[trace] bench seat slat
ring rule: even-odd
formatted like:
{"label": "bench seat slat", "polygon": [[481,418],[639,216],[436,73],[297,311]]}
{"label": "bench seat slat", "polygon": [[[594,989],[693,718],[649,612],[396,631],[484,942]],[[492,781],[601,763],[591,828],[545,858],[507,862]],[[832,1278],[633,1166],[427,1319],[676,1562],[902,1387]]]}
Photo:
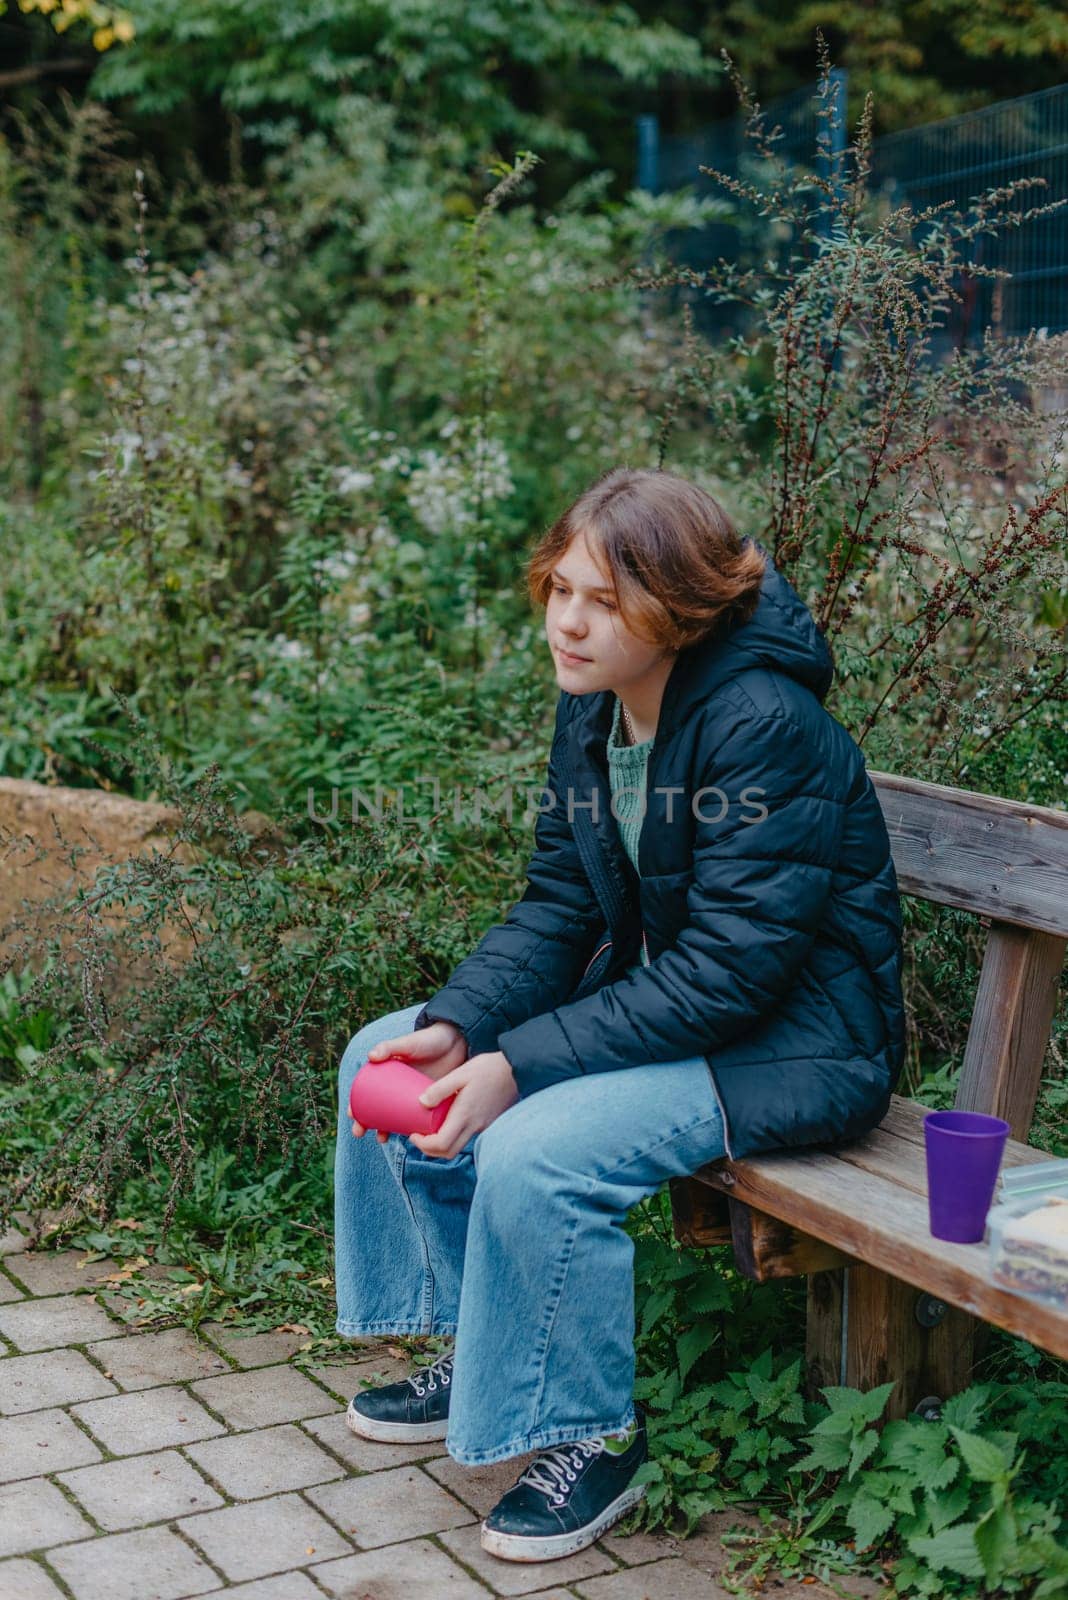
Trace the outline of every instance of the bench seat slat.
{"label": "bench seat slat", "polygon": [[[870,1171],[839,1154],[800,1151],[771,1154],[736,1162],[722,1161],[704,1166],[693,1175],[700,1181],[832,1245],[851,1256],[1019,1336],[1064,1359],[1068,1359],[1068,1311],[1013,1292],[990,1280],[987,1243],[958,1244],[934,1238],[929,1231],[925,1176],[919,1189],[901,1180],[901,1172]],[[913,1126],[930,1109],[896,1097],[888,1120],[893,1128]],[[1006,1145],[1006,1159],[1012,1166],[1051,1159],[1048,1153],[1011,1140]],[[912,1138],[890,1134],[898,1158],[923,1161],[922,1149]],[[867,1138],[878,1147],[878,1130]]]}
{"label": "bench seat slat", "polygon": [[[922,1119],[930,1108],[895,1096],[891,1113],[878,1128],[861,1139],[842,1147],[833,1154],[837,1159],[872,1175],[899,1184],[926,1199],[927,1191],[926,1161]],[[1048,1155],[1022,1143],[1008,1140],[1003,1158],[1003,1166],[1025,1165],[1044,1158],[1049,1159]]]}

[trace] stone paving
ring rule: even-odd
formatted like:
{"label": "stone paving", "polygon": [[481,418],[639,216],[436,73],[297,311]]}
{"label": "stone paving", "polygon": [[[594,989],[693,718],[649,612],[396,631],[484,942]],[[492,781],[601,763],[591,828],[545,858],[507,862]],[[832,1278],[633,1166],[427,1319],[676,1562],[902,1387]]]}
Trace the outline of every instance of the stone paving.
{"label": "stone paving", "polygon": [[[725,1559],[718,1533],[746,1518],[710,1515],[692,1538],[610,1534],[575,1557],[535,1564],[507,1563],[480,1550],[479,1522],[533,1456],[472,1470],[455,1463],[440,1444],[404,1447],[360,1440],[345,1426],[344,1406],[363,1380],[390,1382],[410,1368],[381,1341],[365,1341],[343,1363],[298,1369],[291,1361],[303,1337],[286,1333],[244,1335],[217,1324],[204,1326],[201,1340],[183,1329],[133,1332],[93,1295],[114,1263],[89,1263],[77,1252],[32,1252],[17,1228],[0,1240],[0,1600],[177,1600],[224,1591],[235,1600],[483,1600],[490,1595],[549,1600],[720,1600],[729,1592],[716,1580]],[[832,1588],[810,1581],[764,1585],[783,1600],[877,1595],[876,1585],[851,1578]]]}

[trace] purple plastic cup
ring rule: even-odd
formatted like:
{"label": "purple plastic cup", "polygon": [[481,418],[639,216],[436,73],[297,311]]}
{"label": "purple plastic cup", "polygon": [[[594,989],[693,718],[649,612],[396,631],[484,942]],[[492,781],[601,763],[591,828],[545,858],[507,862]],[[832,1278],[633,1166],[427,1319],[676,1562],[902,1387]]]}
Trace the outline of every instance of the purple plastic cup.
{"label": "purple plastic cup", "polygon": [[954,1242],[978,1242],[983,1239],[987,1214],[991,1203],[1010,1124],[1001,1118],[979,1113],[952,1110],[929,1112],[924,1118],[930,1231],[932,1236]]}

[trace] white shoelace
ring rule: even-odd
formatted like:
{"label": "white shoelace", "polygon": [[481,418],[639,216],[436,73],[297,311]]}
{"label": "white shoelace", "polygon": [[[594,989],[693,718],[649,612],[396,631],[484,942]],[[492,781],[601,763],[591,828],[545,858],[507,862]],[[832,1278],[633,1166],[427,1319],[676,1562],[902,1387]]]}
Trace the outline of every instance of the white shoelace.
{"label": "white shoelace", "polygon": [[597,1437],[557,1447],[543,1453],[518,1479],[518,1483],[526,1483],[546,1494],[554,1505],[562,1505],[566,1498],[566,1483],[575,1481],[578,1474],[574,1469],[583,1466],[585,1461],[602,1453],[605,1448],[604,1438]]}
{"label": "white shoelace", "polygon": [[444,1388],[450,1385],[454,1358],[454,1352],[449,1352],[430,1365],[409,1376],[408,1381],[418,1396],[422,1398],[426,1394],[435,1392],[439,1387]]}

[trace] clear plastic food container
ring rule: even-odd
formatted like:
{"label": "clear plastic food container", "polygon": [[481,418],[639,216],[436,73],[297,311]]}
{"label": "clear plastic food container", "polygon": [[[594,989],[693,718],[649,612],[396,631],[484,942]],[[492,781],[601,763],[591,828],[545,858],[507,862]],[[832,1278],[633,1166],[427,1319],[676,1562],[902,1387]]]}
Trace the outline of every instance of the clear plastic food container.
{"label": "clear plastic food container", "polygon": [[993,1282],[1019,1293],[1061,1306],[1068,1306],[1068,1160],[1058,1159],[1028,1165],[1002,1169],[997,1200],[987,1215],[987,1233]]}

